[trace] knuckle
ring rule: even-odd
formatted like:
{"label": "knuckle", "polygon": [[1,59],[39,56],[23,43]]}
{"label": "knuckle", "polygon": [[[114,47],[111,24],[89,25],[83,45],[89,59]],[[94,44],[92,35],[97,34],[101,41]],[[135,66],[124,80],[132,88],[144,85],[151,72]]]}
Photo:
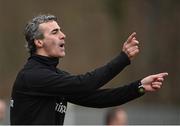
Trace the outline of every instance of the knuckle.
{"label": "knuckle", "polygon": [[136,40],[136,44],[139,44],[139,41]]}
{"label": "knuckle", "polygon": [[126,45],[124,46],[126,50],[128,49],[128,45]]}
{"label": "knuckle", "polygon": [[134,56],[134,52],[130,52],[129,54],[130,56]]}
{"label": "knuckle", "polygon": [[136,52],[139,53],[139,49],[137,49]]}
{"label": "knuckle", "polygon": [[130,49],[127,49],[127,51],[130,55],[131,53]]}

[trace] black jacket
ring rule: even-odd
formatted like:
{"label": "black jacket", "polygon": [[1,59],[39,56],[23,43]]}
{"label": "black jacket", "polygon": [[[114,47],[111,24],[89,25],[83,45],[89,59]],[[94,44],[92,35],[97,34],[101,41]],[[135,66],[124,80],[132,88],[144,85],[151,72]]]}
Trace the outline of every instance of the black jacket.
{"label": "black jacket", "polygon": [[92,71],[82,75],[72,75],[68,73],[57,68],[56,67],[59,61],[59,58],[51,58],[38,55],[32,55],[28,60],[24,67],[18,74],[14,84],[12,92],[11,109],[10,114],[11,120],[11,124],[63,124],[65,114],[68,101],[80,105],[90,107],[100,108],[116,106],[125,103],[142,95],[143,94],[138,93],[138,81],[126,86],[113,89],[98,89],[105,84],[118,74],[126,66],[131,63],[129,59],[125,53],[121,52],[122,53],[105,65]]}

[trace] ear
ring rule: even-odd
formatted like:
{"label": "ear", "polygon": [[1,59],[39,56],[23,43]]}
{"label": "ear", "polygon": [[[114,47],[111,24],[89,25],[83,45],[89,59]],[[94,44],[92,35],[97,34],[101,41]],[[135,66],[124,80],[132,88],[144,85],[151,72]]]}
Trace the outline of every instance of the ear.
{"label": "ear", "polygon": [[39,48],[43,47],[43,41],[39,39],[35,39],[34,42],[37,48]]}

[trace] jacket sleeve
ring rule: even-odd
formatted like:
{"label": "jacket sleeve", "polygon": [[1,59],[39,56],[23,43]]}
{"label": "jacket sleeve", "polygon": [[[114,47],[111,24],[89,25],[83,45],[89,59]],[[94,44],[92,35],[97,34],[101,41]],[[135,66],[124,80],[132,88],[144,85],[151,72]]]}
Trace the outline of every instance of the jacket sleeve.
{"label": "jacket sleeve", "polygon": [[85,92],[80,94],[75,94],[68,97],[67,98],[70,102],[75,104],[84,106],[88,107],[101,108],[117,106],[123,104],[139,97],[145,94],[138,91],[138,85],[139,81],[135,81],[137,82],[134,82],[129,85],[128,85],[121,87],[113,89],[101,89],[94,91],[88,92],[90,93]]}
{"label": "jacket sleeve", "polygon": [[25,82],[27,87],[31,89],[31,91],[38,92],[46,93],[63,94],[78,93],[78,92],[94,90],[99,88],[105,84],[118,74],[121,71],[129,64],[130,64],[130,61],[127,55],[123,52],[121,52],[118,56],[105,65],[92,71],[85,74],[79,75],[72,75],[63,71],[55,72],[48,69],[40,69],[36,70],[36,72],[30,70],[24,74],[23,79]]}

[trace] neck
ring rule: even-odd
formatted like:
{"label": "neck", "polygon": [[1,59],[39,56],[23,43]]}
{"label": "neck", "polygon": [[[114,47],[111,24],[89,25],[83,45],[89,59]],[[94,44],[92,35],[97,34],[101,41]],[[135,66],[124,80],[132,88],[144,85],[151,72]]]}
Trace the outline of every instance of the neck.
{"label": "neck", "polygon": [[40,50],[40,49],[36,51],[35,54],[38,55],[44,56],[47,57],[51,57],[51,56],[47,54],[44,50]]}

